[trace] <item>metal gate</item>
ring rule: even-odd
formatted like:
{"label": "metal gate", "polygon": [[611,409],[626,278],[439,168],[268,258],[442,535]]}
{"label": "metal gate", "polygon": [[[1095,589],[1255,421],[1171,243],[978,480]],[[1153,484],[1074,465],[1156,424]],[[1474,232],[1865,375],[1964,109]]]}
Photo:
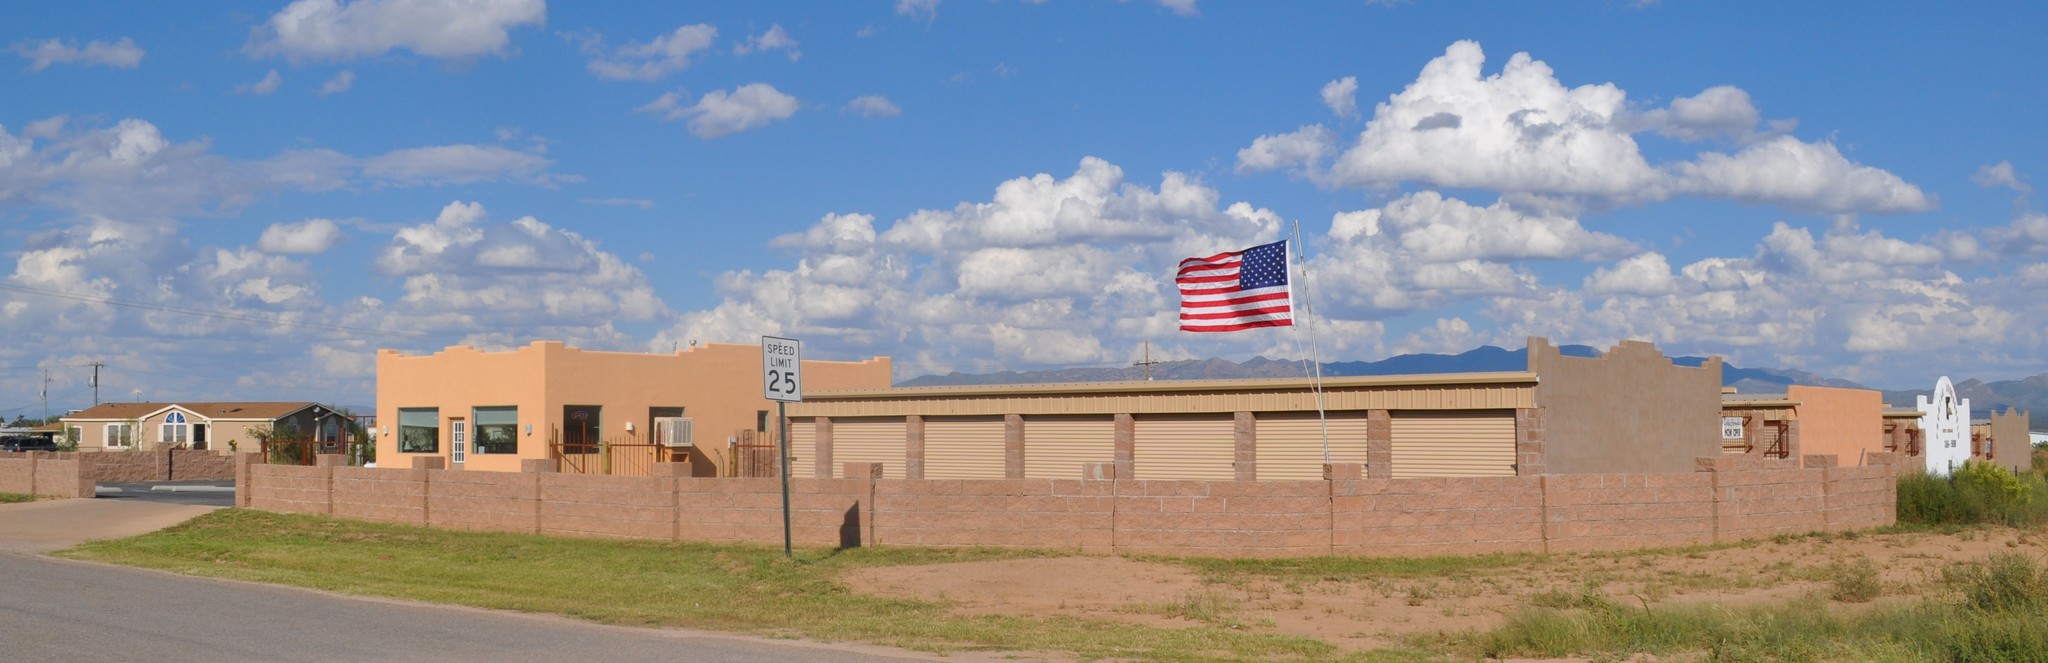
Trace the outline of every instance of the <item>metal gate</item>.
{"label": "metal gate", "polygon": [[1182,479],[1235,480],[1235,453],[1234,416],[1229,414],[1161,414],[1136,416],[1133,442],[1135,479]]}
{"label": "metal gate", "polygon": [[905,477],[907,429],[905,420],[900,417],[838,418],[832,421],[833,477],[843,478],[844,463],[882,463],[884,468],[883,478],[900,479]]}
{"label": "metal gate", "polygon": [[1024,476],[1028,478],[1078,479],[1083,477],[1083,465],[1092,462],[1113,462],[1115,453],[1114,422],[1111,416],[1089,415],[1032,415],[1024,417]]}
{"label": "metal gate", "polygon": [[1003,479],[1007,477],[1006,438],[1004,419],[999,416],[978,416],[974,417],[928,417],[924,423],[924,477],[928,479]]}
{"label": "metal gate", "polygon": [[1396,412],[1392,418],[1392,465],[1391,478],[1509,476],[1516,475],[1515,424],[1512,412]]}
{"label": "metal gate", "polygon": [[[1322,422],[1316,412],[1258,413],[1256,423],[1256,454],[1257,480],[1323,480],[1324,457]],[[1329,462],[1366,464],[1368,443],[1365,411],[1336,411],[1328,413]]]}

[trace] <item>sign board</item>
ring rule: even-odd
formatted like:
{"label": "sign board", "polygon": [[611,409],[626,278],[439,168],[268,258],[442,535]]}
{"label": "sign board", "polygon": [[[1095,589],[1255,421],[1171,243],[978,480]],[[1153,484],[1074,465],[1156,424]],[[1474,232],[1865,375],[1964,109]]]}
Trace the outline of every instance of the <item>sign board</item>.
{"label": "sign board", "polygon": [[800,372],[801,358],[801,342],[794,339],[762,336],[763,376],[766,399],[787,402],[802,402],[802,393]]}
{"label": "sign board", "polygon": [[1727,440],[1736,440],[1744,438],[1745,418],[1738,416],[1723,416],[1722,421],[1722,439]]}

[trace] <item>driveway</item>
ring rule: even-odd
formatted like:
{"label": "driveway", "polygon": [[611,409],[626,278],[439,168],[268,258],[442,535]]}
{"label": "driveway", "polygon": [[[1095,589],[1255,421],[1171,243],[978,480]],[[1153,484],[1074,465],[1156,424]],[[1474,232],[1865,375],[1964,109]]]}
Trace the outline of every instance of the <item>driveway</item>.
{"label": "driveway", "polygon": [[218,508],[213,506],[125,499],[55,499],[24,503],[0,505],[0,551],[20,553],[42,553],[70,547],[86,541],[136,536],[174,525]]}

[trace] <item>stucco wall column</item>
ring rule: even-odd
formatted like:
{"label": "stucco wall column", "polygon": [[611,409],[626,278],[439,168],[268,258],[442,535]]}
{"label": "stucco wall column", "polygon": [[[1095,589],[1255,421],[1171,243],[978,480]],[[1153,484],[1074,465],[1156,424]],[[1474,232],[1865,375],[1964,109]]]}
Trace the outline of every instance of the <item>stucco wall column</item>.
{"label": "stucco wall column", "polygon": [[924,418],[920,415],[906,415],[905,475],[907,479],[919,480],[924,478],[925,460],[925,433]]}
{"label": "stucco wall column", "polygon": [[1545,474],[1547,470],[1546,453],[1546,439],[1543,412],[1542,408],[1521,408],[1516,410],[1515,420],[1516,428],[1516,476],[1529,476]]}
{"label": "stucco wall column", "polygon": [[1233,430],[1235,449],[1235,479],[1239,481],[1255,481],[1257,477],[1256,425],[1253,412],[1235,412]]}
{"label": "stucco wall column", "polygon": [[833,477],[833,427],[831,418],[821,416],[814,419],[814,466],[815,478],[825,479]]}
{"label": "stucco wall column", "polygon": [[1116,413],[1114,417],[1113,445],[1114,443],[1113,460],[1115,467],[1115,475],[1119,480],[1134,477],[1134,438],[1135,428],[1134,417],[1127,413]]}
{"label": "stucco wall column", "polygon": [[1367,419],[1367,462],[1366,471],[1369,479],[1391,479],[1393,461],[1391,450],[1391,416],[1389,411],[1380,409],[1368,410]]}
{"label": "stucco wall column", "polygon": [[1024,424],[1022,416],[1017,414],[1006,414],[1004,418],[1005,440],[1005,476],[1009,479],[1024,479],[1025,461]]}

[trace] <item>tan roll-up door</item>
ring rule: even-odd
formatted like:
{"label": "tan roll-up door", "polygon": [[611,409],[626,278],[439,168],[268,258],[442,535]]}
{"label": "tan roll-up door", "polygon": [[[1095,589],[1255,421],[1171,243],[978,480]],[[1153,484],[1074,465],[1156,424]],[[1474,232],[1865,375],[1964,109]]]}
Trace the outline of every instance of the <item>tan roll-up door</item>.
{"label": "tan roll-up door", "polygon": [[[1280,412],[1276,413],[1259,413],[1256,418],[1256,472],[1258,480],[1322,480],[1324,459],[1322,423],[1316,412]],[[1328,413],[1330,462],[1365,464],[1367,460],[1366,412],[1347,411]]]}
{"label": "tan roll-up door", "polygon": [[1397,412],[1392,415],[1391,478],[1505,476],[1515,476],[1515,438],[1514,419],[1511,411],[1480,411],[1476,412]]}
{"label": "tan roll-up door", "polygon": [[1024,477],[1039,479],[1082,479],[1084,464],[1094,462],[1113,462],[1115,450],[1113,417],[1096,415],[1036,415],[1024,417]]}
{"label": "tan roll-up door", "polygon": [[1136,479],[1184,479],[1235,480],[1235,454],[1234,417],[1230,414],[1162,415],[1137,415],[1133,440],[1134,472]]}
{"label": "tan roll-up door", "polygon": [[844,478],[844,463],[884,463],[883,478],[905,478],[906,448],[906,423],[903,417],[876,417],[872,418],[834,418],[832,424],[833,452],[833,473],[835,477]]}
{"label": "tan roll-up door", "polygon": [[[807,460],[805,464],[799,464],[796,459],[816,459],[816,429],[815,420],[810,418],[800,419],[791,418],[789,422],[789,453],[792,458],[790,473],[793,478],[811,477],[815,476],[815,460]],[[773,433],[757,434],[757,440],[769,441]]]}
{"label": "tan roll-up door", "polygon": [[928,479],[1006,479],[1005,436],[1004,419],[999,416],[987,417],[927,417],[924,423],[924,476]]}

